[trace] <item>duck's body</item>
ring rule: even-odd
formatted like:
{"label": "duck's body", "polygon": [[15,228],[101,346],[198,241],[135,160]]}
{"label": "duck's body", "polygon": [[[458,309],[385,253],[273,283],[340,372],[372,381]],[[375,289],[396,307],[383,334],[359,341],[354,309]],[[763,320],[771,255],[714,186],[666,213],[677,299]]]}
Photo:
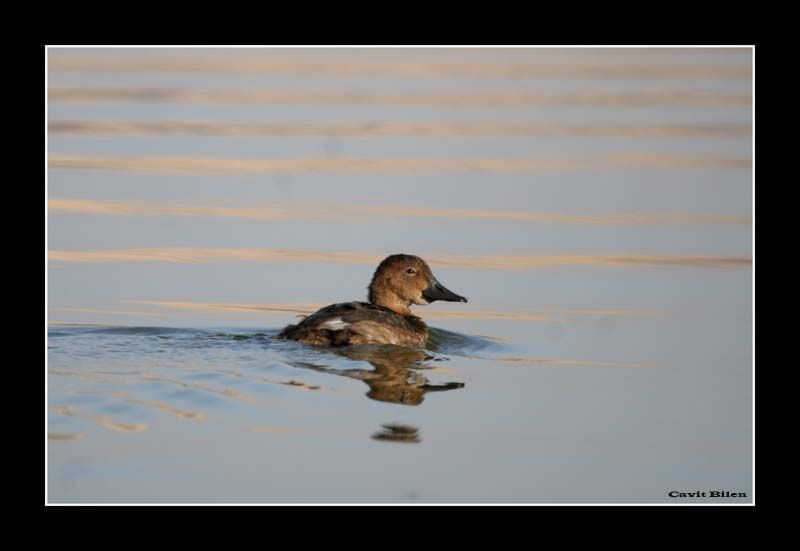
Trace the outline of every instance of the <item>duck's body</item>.
{"label": "duck's body", "polygon": [[425,345],[428,335],[427,325],[418,317],[412,315],[402,316],[387,308],[366,302],[349,302],[334,304],[321,309],[298,324],[286,327],[277,337],[304,342],[305,344],[340,346],[367,344],[391,344],[403,346],[420,347]]}
{"label": "duck's body", "polygon": [[428,338],[428,327],[420,318],[412,314],[409,308],[410,304],[428,304],[434,300],[467,301],[467,299],[449,291],[436,280],[426,263],[419,257],[401,254],[388,257],[378,266],[369,288],[369,302],[349,302],[333,304],[317,311],[298,324],[288,326],[276,337],[315,345],[344,346],[370,344],[389,344],[419,348],[424,346]]}

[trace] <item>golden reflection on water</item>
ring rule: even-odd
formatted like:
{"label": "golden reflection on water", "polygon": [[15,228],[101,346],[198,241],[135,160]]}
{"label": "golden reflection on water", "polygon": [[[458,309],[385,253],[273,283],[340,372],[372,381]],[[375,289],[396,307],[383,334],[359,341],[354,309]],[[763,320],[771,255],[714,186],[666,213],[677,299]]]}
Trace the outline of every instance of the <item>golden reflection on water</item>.
{"label": "golden reflection on water", "polygon": [[[162,248],[116,249],[80,251],[50,250],[47,257],[52,262],[163,262],[187,264],[232,261],[267,262],[328,262],[375,265],[385,257],[380,254],[257,248],[217,248],[168,247]],[[527,254],[505,255],[457,255],[429,253],[424,256],[429,263],[447,267],[477,269],[522,270],[571,266],[596,267],[677,266],[715,268],[749,268],[753,262],[750,256],[687,255],[673,254]]]}
{"label": "golden reflection on water", "polygon": [[48,156],[49,168],[176,174],[277,173],[324,173],[355,174],[376,173],[409,174],[431,172],[459,172],[480,171],[494,173],[567,172],[638,167],[649,168],[708,168],[751,169],[751,158],[747,156],[656,154],[647,153],[623,152],[603,155],[565,156],[544,156],[525,158],[346,158],[246,159],[194,157],[121,157],[54,154]]}
{"label": "golden reflection on water", "polygon": [[517,79],[540,78],[571,78],[626,79],[630,78],[707,80],[718,79],[750,79],[752,72],[749,66],[740,64],[699,63],[687,64],[641,62],[611,63],[595,59],[591,61],[517,63],[444,62],[397,61],[386,59],[379,61],[367,61],[356,58],[344,60],[339,59],[313,60],[300,57],[262,58],[243,56],[207,57],[146,57],[130,58],[102,55],[55,55],[50,57],[48,68],[52,72],[81,71],[123,72],[212,73],[307,75],[336,77],[369,76],[384,76],[418,78],[432,78],[455,77]]}
{"label": "golden reflection on water", "polygon": [[278,304],[250,304],[218,303],[191,301],[136,300],[132,300],[128,302],[144,305],[150,305],[164,308],[179,309],[188,309],[209,312],[213,312],[222,310],[250,312],[251,313],[286,313],[309,314],[326,305],[321,303],[309,303],[305,302]]}
{"label": "golden reflection on water", "polygon": [[347,205],[307,203],[269,203],[245,206],[197,205],[175,205],[122,201],[105,201],[59,198],[49,198],[48,211],[119,216],[158,216],[219,217],[252,220],[290,220],[335,221],[353,223],[368,223],[382,221],[388,216],[478,221],[484,220],[601,225],[639,225],[703,223],[750,224],[753,219],[749,216],[709,214],[671,213],[648,212],[596,214],[587,215],[532,212],[461,209],[443,209],[381,205]]}
{"label": "golden reflection on water", "polygon": [[[154,300],[137,300],[128,302],[144,305],[150,305],[163,308],[184,309],[207,312],[231,311],[258,314],[272,314],[295,313],[302,315],[310,314],[327,305],[326,303],[296,303],[274,304],[244,304]],[[466,311],[428,309],[424,311],[424,317],[432,319],[494,319],[528,321],[542,321],[553,322],[562,320],[547,315],[518,312],[482,311]],[[620,309],[615,315],[654,315],[650,313],[636,313],[626,314]],[[599,315],[609,315],[600,311]]]}
{"label": "golden reflection on water", "polygon": [[[255,398],[232,389],[194,382],[187,382],[174,378],[151,373],[147,370],[126,370],[90,369],[79,371],[59,369],[50,369],[47,373],[51,376],[75,378],[96,385],[118,386],[123,385],[137,385],[149,382],[164,383],[211,394],[223,398],[246,402],[251,405],[259,405],[264,403]],[[116,403],[127,403],[169,414],[181,420],[196,421],[206,421],[209,415],[202,411],[185,409],[162,401],[139,399],[127,391],[90,388],[79,389],[71,392],[75,395],[85,395],[100,396],[112,399]],[[185,374],[222,374],[242,379],[257,384],[273,384],[303,391],[326,391],[332,389],[323,385],[307,383],[297,379],[276,380],[230,368],[220,367],[195,368],[188,366],[173,366],[162,360],[158,366],[173,368]],[[51,405],[51,410],[60,415],[90,420],[109,430],[126,433],[131,432],[141,432],[149,429],[148,423],[126,423],[112,420],[109,416],[78,411],[72,405]],[[56,440],[77,440],[83,438],[84,434],[69,434],[49,433],[48,438]],[[254,432],[281,432],[281,430],[268,430],[263,427],[255,427]],[[59,384],[51,379],[49,383],[57,387],[64,387],[72,385]]]}
{"label": "golden reflection on water", "polygon": [[116,422],[106,415],[101,415],[85,413],[77,411],[71,406],[65,405],[63,406],[51,406],[56,413],[67,416],[83,418],[89,420],[95,421],[105,428],[117,432],[129,433],[130,432],[142,432],[149,429],[148,423],[124,423]]}
{"label": "golden reflection on water", "polygon": [[[51,375],[66,377],[71,377],[90,382],[94,384],[107,385],[130,384],[138,384],[138,381],[112,379],[100,376],[101,373],[106,375],[115,376],[128,374],[108,372],[84,371],[80,371],[60,369],[51,369],[47,372]],[[138,376],[141,373],[134,373]]]}
{"label": "golden reflection on water", "polygon": [[116,392],[111,395],[126,402],[158,410],[172,415],[180,419],[199,421],[207,420],[207,415],[203,412],[199,412],[181,409],[162,402],[147,401],[131,397],[126,393],[120,392]]}
{"label": "golden reflection on water", "polygon": [[243,394],[236,390],[231,388],[221,388],[202,383],[183,381],[169,377],[146,373],[141,375],[141,378],[147,381],[155,381],[173,384],[183,388],[200,390],[214,394],[243,401],[250,403],[257,403],[257,398],[246,394]]}
{"label": "golden reflection on water", "polygon": [[48,433],[48,440],[69,441],[73,441],[83,439],[86,435],[83,433],[77,433],[73,434],[63,433]]}
{"label": "golden reflection on water", "polygon": [[719,138],[751,135],[752,125],[735,123],[701,124],[580,124],[546,123],[492,122],[395,122],[335,123],[246,123],[199,121],[126,121],[122,120],[86,121],[72,121],[62,120],[49,122],[48,131],[52,133],[106,136],[111,135],[172,135],[176,134],[214,136],[321,136],[344,137],[411,136],[467,137],[476,136],[596,136],[645,138],[650,137],[676,137]]}
{"label": "golden reflection on water", "polygon": [[[668,312],[641,310],[598,308],[577,308],[531,307],[522,312],[466,310],[439,310],[434,307],[421,312],[426,319],[472,319],[551,322],[565,323],[577,317],[634,317],[647,318],[670,316]],[[137,300],[131,300],[127,302],[170,309],[186,309],[199,312],[214,313],[226,312],[231,313],[244,313],[264,315],[278,315],[294,313],[299,317],[304,317],[328,305],[328,303],[305,302],[274,304],[252,304],[218,303],[193,301]],[[93,326],[96,324],[74,324],[63,322],[50,322],[50,325],[86,325]],[[90,310],[102,314],[113,314],[117,311]],[[509,340],[504,338],[493,336],[483,336],[495,340]],[[57,308],[53,310],[68,310]],[[552,314],[559,316],[553,318]],[[84,309],[72,309],[78,311]]]}
{"label": "golden reflection on water", "polygon": [[[127,371],[87,370],[81,371],[58,369],[51,369],[47,372],[51,375],[67,377],[73,377],[96,384],[117,385],[135,385],[150,381],[164,382],[229,398],[255,403],[256,399],[247,395],[243,395],[234,389],[217,387],[200,383],[180,381],[173,378],[164,377],[143,371]],[[202,368],[195,368],[183,366],[172,366],[183,372],[191,374],[201,373],[210,374],[221,374],[238,378],[251,382],[287,386],[297,390],[310,391],[328,391],[332,389],[323,385],[305,383],[296,379],[282,380],[277,380],[262,376],[243,372],[235,369],[222,367]],[[106,395],[122,398],[129,402],[152,407],[160,408],[161,403],[153,402],[137,401],[124,392],[111,392]],[[181,411],[185,418],[205,418],[205,413]],[[168,367],[167,362],[162,360],[159,364],[163,367]]]}
{"label": "golden reflection on water", "polygon": [[548,93],[544,92],[464,92],[458,91],[393,93],[389,92],[297,90],[286,91],[266,89],[227,90],[222,89],[174,88],[147,88],[98,86],[86,87],[55,87],[48,88],[48,99],[52,102],[156,102],[194,104],[285,104],[402,106],[428,106],[509,108],[531,106],[602,106],[618,108],[639,108],[647,106],[677,106],[715,108],[749,108],[752,104],[752,96],[748,93],[685,91],[634,91],[604,92],[600,91]]}

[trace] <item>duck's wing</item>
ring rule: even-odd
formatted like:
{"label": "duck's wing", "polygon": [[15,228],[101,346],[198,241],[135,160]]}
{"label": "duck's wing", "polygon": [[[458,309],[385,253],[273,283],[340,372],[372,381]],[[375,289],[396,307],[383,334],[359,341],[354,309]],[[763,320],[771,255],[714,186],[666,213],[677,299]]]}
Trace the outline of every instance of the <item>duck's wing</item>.
{"label": "duck's wing", "polygon": [[427,326],[418,318],[404,317],[388,309],[368,303],[356,302],[339,304],[329,311],[324,318],[320,320],[320,326],[332,332],[332,339],[331,344],[340,346],[370,344],[380,344],[411,345],[422,346],[427,338]]}
{"label": "duck's wing", "polygon": [[328,345],[332,344],[334,333],[348,326],[350,321],[346,322],[341,318],[354,312],[370,306],[368,303],[351,302],[333,304],[320,309],[296,324],[291,324],[284,328],[276,338],[294,340],[316,345]]}
{"label": "duck's wing", "polygon": [[316,312],[297,325],[287,327],[279,337],[302,341],[311,344],[321,344],[339,346],[366,344],[390,344],[423,346],[427,336],[427,327],[419,318],[402,316],[388,309],[364,302],[350,302],[331,305]]}

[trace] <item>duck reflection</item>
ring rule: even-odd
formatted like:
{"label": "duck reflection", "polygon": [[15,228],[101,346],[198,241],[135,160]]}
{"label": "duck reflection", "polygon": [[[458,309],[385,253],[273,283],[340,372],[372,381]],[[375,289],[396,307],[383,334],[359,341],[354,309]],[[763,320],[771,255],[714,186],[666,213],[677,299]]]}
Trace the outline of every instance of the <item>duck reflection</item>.
{"label": "duck reflection", "polygon": [[372,439],[377,440],[384,441],[408,443],[419,443],[421,440],[419,436],[419,429],[415,427],[404,425],[389,424],[385,425],[382,425],[382,430],[372,435]]}
{"label": "duck reflection", "polygon": [[364,345],[334,349],[334,353],[344,356],[352,360],[369,362],[375,370],[359,369],[336,369],[304,362],[290,362],[293,366],[330,374],[361,380],[369,387],[367,397],[378,401],[395,403],[405,405],[420,405],[424,400],[425,394],[463,388],[465,383],[453,382],[432,385],[420,370],[430,369],[424,362],[436,359],[423,351],[392,345]]}

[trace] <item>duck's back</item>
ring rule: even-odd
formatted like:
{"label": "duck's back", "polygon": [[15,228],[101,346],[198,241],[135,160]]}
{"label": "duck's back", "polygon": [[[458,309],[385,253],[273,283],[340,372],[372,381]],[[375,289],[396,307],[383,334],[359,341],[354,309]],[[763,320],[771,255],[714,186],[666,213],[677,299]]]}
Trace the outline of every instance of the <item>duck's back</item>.
{"label": "duck's back", "polygon": [[366,344],[389,344],[420,347],[424,346],[427,340],[428,332],[426,324],[416,316],[402,316],[387,308],[364,302],[349,302],[330,305],[317,311],[298,324],[287,326],[276,338],[295,340],[314,345],[344,346]]}

